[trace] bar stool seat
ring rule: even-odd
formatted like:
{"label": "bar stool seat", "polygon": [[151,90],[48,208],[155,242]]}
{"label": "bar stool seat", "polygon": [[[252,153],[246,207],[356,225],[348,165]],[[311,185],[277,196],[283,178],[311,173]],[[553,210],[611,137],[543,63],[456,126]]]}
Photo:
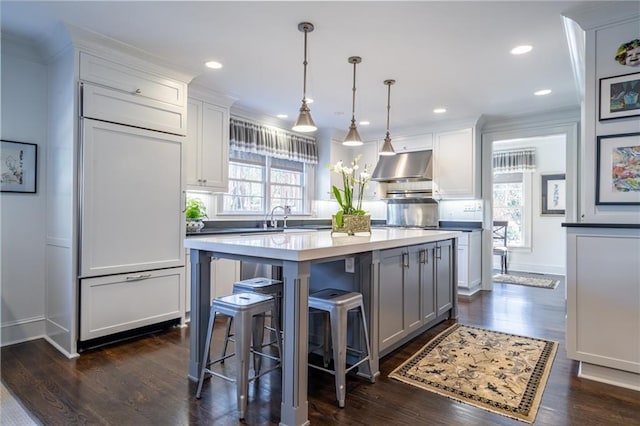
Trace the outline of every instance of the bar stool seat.
{"label": "bar stool seat", "polygon": [[[324,366],[322,367],[309,362],[309,366],[335,375],[336,396],[340,407],[345,407],[346,385],[346,373],[366,362],[368,369],[367,375],[372,383],[376,381],[371,372],[370,347],[362,295],[361,293],[347,291],[335,289],[326,289],[309,295],[310,314],[320,312],[324,314],[323,325],[324,333],[323,356]],[[347,338],[348,312],[359,309],[360,330],[353,330],[353,341],[359,341],[359,347],[347,347]],[[356,354],[356,359],[351,365],[347,367],[347,353]],[[331,355],[330,347],[332,346],[334,370],[328,368]]]}
{"label": "bar stool seat", "polygon": [[[252,340],[254,354],[256,350],[261,351],[260,349],[278,342],[274,339],[264,344],[264,329],[275,331],[274,321],[276,321],[279,328],[281,331],[281,308],[283,287],[282,281],[263,277],[257,277],[240,281],[233,283],[233,294],[244,293],[249,293],[266,295],[274,297],[274,310],[269,314],[263,314],[254,317],[253,322],[253,342]],[[231,330],[233,320],[230,316],[227,321],[225,342],[222,353],[222,359],[224,360],[227,350],[229,341],[234,341],[234,335]],[[261,367],[261,360],[264,356],[272,358],[270,355],[263,353],[254,355],[254,371],[259,374]],[[265,316],[271,316],[271,326],[265,326]]]}
{"label": "bar stool seat", "polygon": [[[268,312],[272,312],[275,308],[275,301],[273,296],[248,293],[239,293],[217,298],[212,300],[207,334],[205,342],[205,349],[202,359],[209,360],[212,337],[217,313],[221,313],[234,319],[235,354],[225,355],[212,361],[204,361],[199,375],[196,398],[200,399],[205,373],[236,383],[237,403],[239,418],[244,419],[247,405],[248,389],[248,383],[279,367],[280,363],[259,374],[255,373],[253,377],[249,378],[252,328],[254,317],[261,316]],[[237,363],[235,379],[209,369],[214,365],[236,354]],[[278,342],[279,358],[281,358],[280,328],[276,322],[276,338]],[[255,356],[261,352],[253,350]]]}

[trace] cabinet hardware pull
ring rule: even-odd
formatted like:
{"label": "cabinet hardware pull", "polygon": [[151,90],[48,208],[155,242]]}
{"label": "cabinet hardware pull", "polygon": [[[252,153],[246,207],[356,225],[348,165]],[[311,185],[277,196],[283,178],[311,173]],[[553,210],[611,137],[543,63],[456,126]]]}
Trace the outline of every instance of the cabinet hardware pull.
{"label": "cabinet hardware pull", "polygon": [[202,179],[202,182],[205,183],[207,182],[207,179]]}
{"label": "cabinet hardware pull", "polygon": [[441,247],[439,246],[435,248],[436,252],[436,258],[439,260],[441,260]]}
{"label": "cabinet hardware pull", "polygon": [[427,258],[426,253],[426,249],[424,249],[419,251],[419,263],[423,264],[427,263],[426,258]]}
{"label": "cabinet hardware pull", "polygon": [[140,94],[142,93],[141,89],[137,88],[135,91],[135,94]]}
{"label": "cabinet hardware pull", "polygon": [[127,282],[128,281],[137,280],[141,280],[146,279],[151,277],[151,276],[150,272],[149,274],[141,274],[134,276],[130,276],[126,277]]}
{"label": "cabinet hardware pull", "polygon": [[409,258],[408,253],[403,253],[402,256],[403,267],[409,267]]}

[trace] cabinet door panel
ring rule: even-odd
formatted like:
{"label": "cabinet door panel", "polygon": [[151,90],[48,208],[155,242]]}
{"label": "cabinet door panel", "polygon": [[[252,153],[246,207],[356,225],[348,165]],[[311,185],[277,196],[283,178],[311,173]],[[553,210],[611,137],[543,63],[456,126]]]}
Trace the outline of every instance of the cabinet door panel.
{"label": "cabinet door panel", "polygon": [[421,246],[423,252],[422,257],[421,271],[422,301],[422,313],[423,321],[425,324],[436,318],[436,290],[434,280],[435,282],[435,260],[434,256],[435,248],[435,244],[429,244]]}
{"label": "cabinet door panel", "polygon": [[404,336],[404,330],[403,305],[404,301],[402,288],[403,284],[402,280],[404,271],[402,249],[390,249],[381,252],[380,271],[379,308],[379,348],[383,349],[389,346]]}
{"label": "cabinet door panel", "polygon": [[410,246],[406,255],[406,265],[404,269],[404,284],[403,288],[404,296],[404,308],[403,306],[405,332],[409,333],[422,325],[421,304],[421,290],[420,269],[421,265],[420,260],[420,252],[423,246]]}
{"label": "cabinet door panel", "polygon": [[451,240],[436,242],[436,261],[437,275],[436,282],[437,288],[436,292],[437,312],[438,316],[452,308],[452,277],[453,259],[452,252],[453,246]]}
{"label": "cabinet door panel", "polygon": [[200,142],[202,139],[202,102],[189,99],[187,106],[187,119],[188,123],[187,128],[187,133],[184,145],[185,171],[185,182],[188,187],[196,186],[200,186],[199,177],[199,159],[201,155],[200,150]]}
{"label": "cabinet door panel", "polygon": [[82,173],[81,256],[81,275],[85,277],[180,266],[184,265],[184,228],[182,190],[182,145],[179,137],[87,119],[83,119]]}
{"label": "cabinet door panel", "polygon": [[438,133],[435,140],[434,149],[434,194],[443,199],[470,198],[479,198],[479,170],[477,152],[472,128],[457,131]]}
{"label": "cabinet door panel", "polygon": [[228,163],[229,157],[228,150],[229,128],[228,109],[204,102],[202,113],[202,147],[200,155],[200,160],[201,168],[200,175],[204,185],[206,187],[219,192],[228,192]]}

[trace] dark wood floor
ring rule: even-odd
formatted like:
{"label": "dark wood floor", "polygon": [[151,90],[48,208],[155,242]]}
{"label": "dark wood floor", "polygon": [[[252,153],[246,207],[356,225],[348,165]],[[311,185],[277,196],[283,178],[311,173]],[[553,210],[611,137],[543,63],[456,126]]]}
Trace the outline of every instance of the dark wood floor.
{"label": "dark wood floor", "polygon": [[[194,398],[195,385],[186,379],[188,351],[188,329],[176,328],[146,337],[86,352],[77,360],[67,360],[42,339],[1,348],[1,380],[32,414],[46,425],[185,425],[189,424],[216,425],[276,425],[279,419],[280,373],[271,374],[250,386],[249,411],[245,423],[237,421],[234,384],[218,380],[206,382],[201,401]],[[557,289],[551,290],[496,283],[494,290],[460,302],[460,323],[506,332],[556,340],[560,345],[535,423],[539,425],[640,425],[640,393],[608,385],[577,378],[577,362],[567,360],[564,343],[564,281]],[[340,410],[336,405],[332,376],[311,370],[309,380],[309,416],[313,425],[520,425],[525,424],[386,378],[393,369],[451,323],[446,321],[381,360],[381,376],[375,385],[357,378],[349,378],[346,408]]]}

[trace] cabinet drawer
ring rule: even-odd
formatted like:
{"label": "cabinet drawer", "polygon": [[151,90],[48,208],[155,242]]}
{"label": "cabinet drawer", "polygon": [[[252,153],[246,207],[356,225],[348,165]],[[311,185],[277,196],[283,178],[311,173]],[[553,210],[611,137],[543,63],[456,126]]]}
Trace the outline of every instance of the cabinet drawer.
{"label": "cabinet drawer", "polygon": [[180,135],[186,135],[186,108],[164,103],[159,101],[91,84],[85,83],[82,90],[82,117],[92,118],[115,123]]}
{"label": "cabinet drawer", "polygon": [[184,305],[181,300],[184,294],[184,267],[168,269],[85,279],[81,280],[80,331],[80,340],[87,340],[112,334],[181,317],[183,313],[180,307]]}
{"label": "cabinet drawer", "polygon": [[181,107],[186,107],[187,84],[173,80],[151,73],[132,68],[82,52],[80,52],[80,79],[87,82],[91,82],[143,98]]}

